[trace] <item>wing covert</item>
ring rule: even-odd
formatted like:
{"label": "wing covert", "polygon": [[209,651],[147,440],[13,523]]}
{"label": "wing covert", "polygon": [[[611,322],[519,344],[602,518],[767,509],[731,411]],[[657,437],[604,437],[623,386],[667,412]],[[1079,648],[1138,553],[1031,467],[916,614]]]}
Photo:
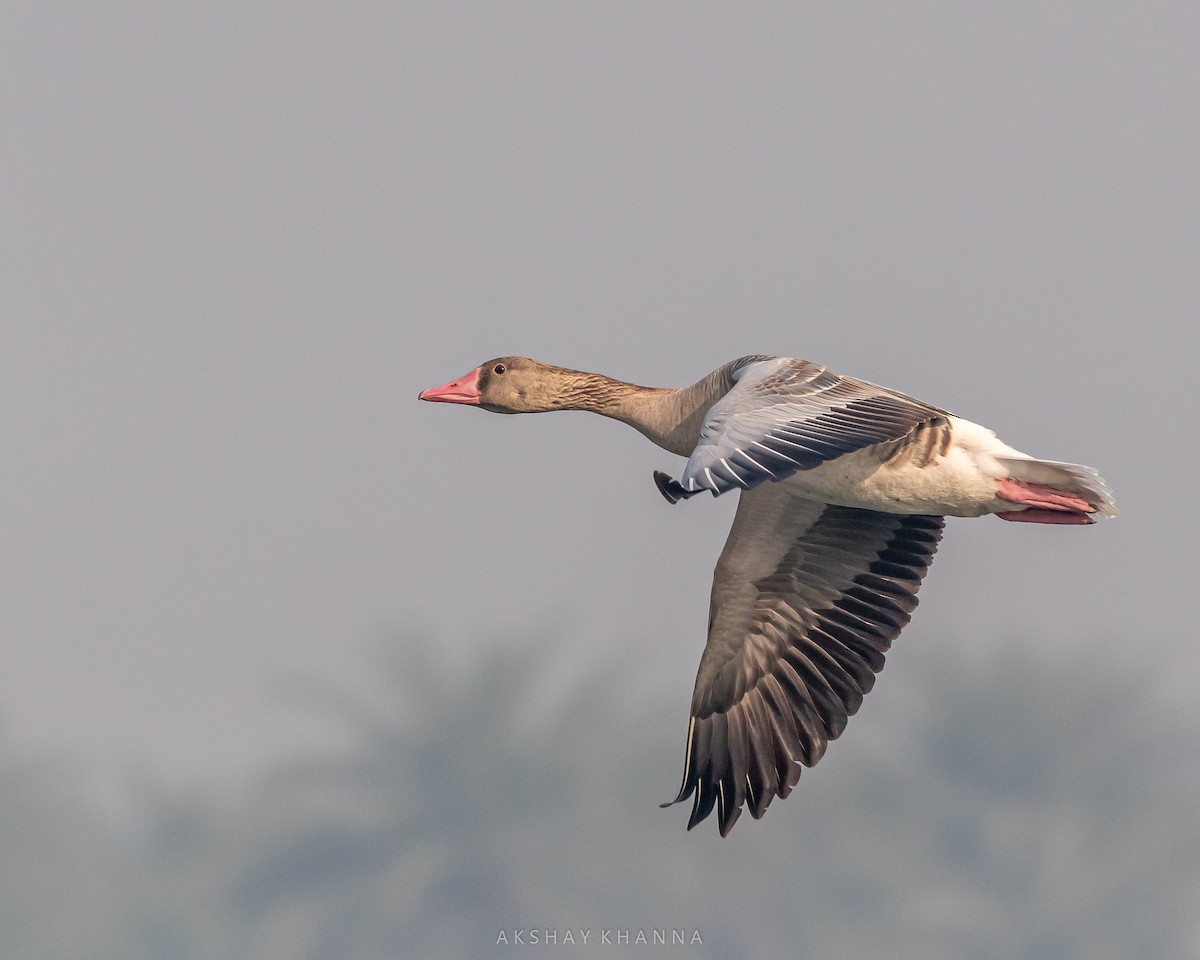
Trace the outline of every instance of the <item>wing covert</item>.
{"label": "wing covert", "polygon": [[679,483],[689,493],[706,489],[716,495],[738,488],[748,489],[768,480],[777,480],[871,445],[900,440],[926,421],[946,416],[946,412],[905,395],[868,382],[843,376],[811,362],[786,358],[750,358],[734,371],[734,386],[710,408],[696,446],[687,463]]}

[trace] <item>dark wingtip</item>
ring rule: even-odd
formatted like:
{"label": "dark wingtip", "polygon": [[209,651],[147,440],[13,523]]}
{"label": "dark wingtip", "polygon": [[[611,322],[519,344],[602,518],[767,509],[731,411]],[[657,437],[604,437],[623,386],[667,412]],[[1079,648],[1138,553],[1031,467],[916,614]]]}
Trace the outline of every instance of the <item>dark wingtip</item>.
{"label": "dark wingtip", "polygon": [[668,502],[672,504],[695,495],[701,491],[697,490],[688,491],[676,480],[664,472],[655,470],[653,474],[653,478],[659,491]]}
{"label": "dark wingtip", "polygon": [[659,491],[667,502],[671,504],[677,503],[680,497],[672,491],[672,486],[677,487],[681,490],[681,486],[675,480],[665,473],[657,470],[653,471],[653,479]]}
{"label": "dark wingtip", "polygon": [[682,802],[690,797],[696,788],[695,782],[685,782],[678,794],[673,799],[659,804],[660,808],[664,809]]}

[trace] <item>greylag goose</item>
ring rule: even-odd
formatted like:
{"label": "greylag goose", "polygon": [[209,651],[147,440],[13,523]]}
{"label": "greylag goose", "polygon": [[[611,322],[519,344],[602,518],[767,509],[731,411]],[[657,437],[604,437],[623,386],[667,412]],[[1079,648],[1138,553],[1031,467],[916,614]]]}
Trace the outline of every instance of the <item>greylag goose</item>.
{"label": "greylag goose", "polygon": [[504,414],[584,409],[623,421],[669,452],[688,458],[678,480],[656,470],[654,483],[671,504],[706,490],[715,496],[740,489],[735,519],[715,568],[706,645],[700,660],[692,701],[681,789],[668,806],[694,796],[688,829],[717,809],[719,833],[726,836],[746,806],[757,820],[775,797],[788,797],[804,767],[816,764],[870,691],[888,650],[917,605],[917,590],[937,548],[946,516],[975,517],[993,513],[1004,520],[1084,525],[1116,514],[1111,492],[1094,469],[1033,458],[1001,442],[992,431],[901,393],[797,359],[757,355],[737,359],[683,388],[649,388],[516,356],[490,360],[450,383],[421,392],[422,400],[470,405]]}

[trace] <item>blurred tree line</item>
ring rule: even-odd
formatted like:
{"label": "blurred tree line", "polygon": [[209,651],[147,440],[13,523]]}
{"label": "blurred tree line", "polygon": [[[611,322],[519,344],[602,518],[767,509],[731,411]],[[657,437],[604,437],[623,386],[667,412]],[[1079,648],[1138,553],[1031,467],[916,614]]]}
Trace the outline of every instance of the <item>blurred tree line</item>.
{"label": "blurred tree line", "polygon": [[[758,824],[746,816],[725,841],[707,821],[689,835],[684,808],[656,809],[673,794],[681,767],[686,704],[648,693],[616,660],[571,684],[547,638],[489,641],[474,662],[447,669],[430,639],[403,637],[372,661],[373,693],[309,684],[301,699],[341,727],[345,747],[283,761],[233,791],[201,797],[143,788],[135,824],[112,824],[69,771],[3,751],[0,761],[0,957],[106,960],[379,960],[543,954],[679,957],[1027,958],[1031,960],[1174,958],[1200,953],[1200,789],[1191,724],[1159,701],[1151,685],[1110,667],[1019,643],[984,661],[928,641],[895,651],[884,680],[827,758]],[[665,931],[667,945],[639,946],[637,932]],[[628,931],[629,947],[601,944],[604,931]],[[885,710],[871,710],[885,688],[894,690]]]}

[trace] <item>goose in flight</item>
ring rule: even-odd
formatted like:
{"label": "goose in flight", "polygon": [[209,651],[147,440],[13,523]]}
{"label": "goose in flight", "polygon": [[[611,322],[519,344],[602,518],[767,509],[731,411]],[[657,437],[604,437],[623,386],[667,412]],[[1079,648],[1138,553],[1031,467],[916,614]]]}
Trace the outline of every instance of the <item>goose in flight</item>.
{"label": "goose in flight", "polygon": [[681,789],[671,804],[693,798],[689,829],[716,810],[720,835],[727,835],[745,806],[757,820],[775,797],[788,797],[804,766],[814,766],[871,689],[891,643],[908,622],[947,516],[974,517],[992,514],[1009,521],[1078,525],[1117,514],[1110,490],[1091,467],[1033,458],[1001,442],[991,430],[889,389],[798,359],[754,354],[727,363],[688,387],[650,388],[515,356],[492,359],[450,383],[421,392],[421,400],[470,405],[501,414],[586,410],[623,421],[686,462],[678,479],[656,470],[653,480],[670,504],[706,491],[715,496],[740,490],[735,519],[715,568],[706,645],[700,660],[692,701]]}

